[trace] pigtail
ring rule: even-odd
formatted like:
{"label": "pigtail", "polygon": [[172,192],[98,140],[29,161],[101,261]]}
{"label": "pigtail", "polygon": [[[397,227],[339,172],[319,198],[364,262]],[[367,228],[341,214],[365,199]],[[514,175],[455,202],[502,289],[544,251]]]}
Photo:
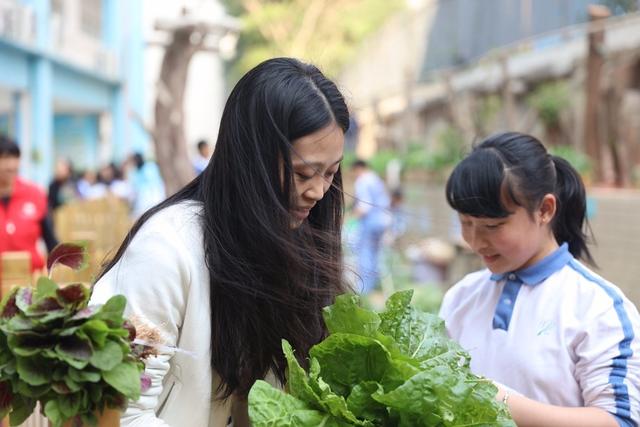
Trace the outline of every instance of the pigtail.
{"label": "pigtail", "polygon": [[586,216],[586,193],[584,185],[577,171],[563,158],[556,156],[551,156],[556,172],[556,182],[555,193],[557,200],[557,211],[552,225],[555,238],[559,243],[568,242],[570,253],[576,258],[582,259],[595,266],[595,262],[587,246],[587,242],[591,236],[590,228]]}

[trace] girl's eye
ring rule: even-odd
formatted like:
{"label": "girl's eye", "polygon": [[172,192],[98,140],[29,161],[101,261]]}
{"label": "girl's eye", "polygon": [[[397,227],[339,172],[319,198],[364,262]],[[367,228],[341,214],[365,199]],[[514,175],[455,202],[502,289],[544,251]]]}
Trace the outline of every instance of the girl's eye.
{"label": "girl's eye", "polygon": [[325,175],[326,178],[328,179],[332,179],[337,172],[335,171],[328,171]]}
{"label": "girl's eye", "polygon": [[496,224],[487,224],[484,226],[488,229],[496,229],[500,227],[503,223],[498,223]]}

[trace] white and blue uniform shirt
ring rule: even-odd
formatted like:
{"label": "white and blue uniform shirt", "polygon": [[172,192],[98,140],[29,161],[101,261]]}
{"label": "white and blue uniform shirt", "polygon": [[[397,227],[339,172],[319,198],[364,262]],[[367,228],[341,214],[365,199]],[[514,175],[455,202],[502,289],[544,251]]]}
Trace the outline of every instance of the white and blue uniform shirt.
{"label": "white and blue uniform shirt", "polygon": [[445,321],[449,335],[470,353],[473,372],[501,383],[534,400],[555,405],[576,407],[587,406],[601,408],[613,414],[621,426],[637,426],[640,419],[640,316],[637,309],[618,288],[589,270],[569,253],[567,245],[563,244],[559,249],[532,266],[508,274],[493,274],[486,269],[467,276],[448,291],[442,304],[440,315]]}

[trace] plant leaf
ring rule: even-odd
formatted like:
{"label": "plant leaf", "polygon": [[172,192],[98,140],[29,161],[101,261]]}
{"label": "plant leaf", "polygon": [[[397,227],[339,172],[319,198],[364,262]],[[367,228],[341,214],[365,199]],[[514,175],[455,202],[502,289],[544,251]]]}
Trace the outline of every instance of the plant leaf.
{"label": "plant leaf", "polygon": [[93,319],[86,322],[81,328],[81,329],[91,340],[94,343],[99,347],[103,347],[105,343],[110,330],[107,324],[102,320],[97,319]]}
{"label": "plant leaf", "polygon": [[49,297],[55,297],[58,286],[54,281],[45,276],[42,276],[38,278],[36,285],[36,290],[35,294],[37,300],[42,299]]}
{"label": "plant leaf", "polygon": [[423,312],[409,305],[414,291],[411,290],[394,293],[387,301],[385,311],[380,314],[381,319],[380,332],[385,335],[392,337],[404,355],[420,360],[434,356],[452,350],[462,350],[459,346],[447,336],[444,322],[435,315]]}
{"label": "plant leaf", "polygon": [[300,365],[294,355],[293,350],[289,343],[284,339],[282,345],[284,353],[288,363],[288,373],[287,384],[291,395],[299,399],[313,409],[321,409],[327,412],[337,419],[336,421],[340,420],[350,425],[359,426],[365,426],[367,423],[357,419],[353,413],[348,409],[345,399],[332,391],[328,385],[317,376],[309,377]]}
{"label": "plant leaf", "polygon": [[58,397],[58,407],[64,419],[68,419],[73,417],[77,415],[80,408],[81,404],[82,397],[80,393],[75,393],[71,394],[63,395]]}
{"label": "plant leaf", "polygon": [[64,381],[68,389],[72,392],[73,392],[77,391],[81,389],[81,387],[79,383],[75,381],[74,381],[69,375],[64,378]]}
{"label": "plant leaf", "polygon": [[359,306],[359,297],[351,294],[344,294],[337,297],[334,305],[323,308],[323,316],[327,327],[330,333],[348,333],[366,336],[375,336],[381,321],[379,316],[374,312],[364,309]]}
{"label": "plant leaf", "polygon": [[35,399],[28,398],[17,395],[14,400],[13,407],[9,417],[9,422],[11,426],[17,426],[22,424],[33,412],[35,408],[36,403]]}
{"label": "plant leaf", "polygon": [[20,288],[15,288],[9,292],[3,299],[2,307],[0,312],[3,319],[13,318],[19,311],[16,302],[16,295],[19,289]]}
{"label": "plant leaf", "polygon": [[371,338],[358,335],[339,333],[331,335],[311,349],[310,355],[318,360],[321,367],[321,376],[336,393],[344,397],[348,396],[353,385],[366,381],[373,381],[380,382],[391,361],[391,356],[388,350],[378,341]]}
{"label": "plant leaf", "polygon": [[[269,427],[273,426],[284,427],[297,427],[328,426],[324,422],[327,416],[324,416],[319,412],[308,407],[305,403],[290,395],[281,392],[262,380],[258,380],[252,388],[249,394],[249,415],[251,422],[254,427]],[[269,402],[266,404],[255,404],[258,402]]]}
{"label": "plant leaf", "polygon": [[387,418],[388,412],[385,406],[376,401],[372,396],[377,393],[384,393],[383,387],[379,383],[372,381],[366,381],[354,386],[346,402],[349,409],[356,417],[372,420],[384,420]]}
{"label": "plant leaf", "polygon": [[140,377],[141,372],[135,363],[121,363],[113,369],[109,371],[103,372],[102,376],[106,382],[129,399],[136,400],[139,398],[141,390]]}
{"label": "plant leaf", "polygon": [[95,314],[99,312],[102,306],[100,305],[92,305],[82,309],[69,319],[70,321],[81,320],[90,318]]}
{"label": "plant leaf", "polygon": [[98,349],[94,351],[89,363],[95,367],[103,371],[110,371],[123,361],[123,353],[118,343],[108,340],[102,349]]}
{"label": "plant leaf", "polygon": [[325,309],[323,313],[330,335],[310,350],[310,366],[308,374],[299,364],[287,342],[283,341],[283,351],[288,364],[287,395],[262,382],[257,382],[249,393],[249,414],[255,427],[287,426],[394,426],[398,427],[515,426],[505,406],[495,400],[496,389],[490,381],[476,376],[470,371],[468,354],[447,337],[443,322],[436,317],[423,312],[409,305],[413,294],[409,291],[392,295],[387,302],[386,308],[380,315],[362,308],[358,305],[358,298],[352,295],[338,297],[334,305]]}
{"label": "plant leaf", "polygon": [[33,296],[31,288],[27,287],[21,287],[17,292],[15,301],[17,306],[20,311],[24,312],[28,311],[29,307],[32,303]]}
{"label": "plant leaf", "polygon": [[123,321],[123,315],[126,304],[126,298],[122,295],[115,295],[108,300],[95,315],[95,317],[103,320],[112,322],[120,325]]}
{"label": "plant leaf", "polygon": [[50,272],[54,266],[58,263],[69,267],[76,271],[79,271],[88,265],[88,259],[87,242],[74,242],[72,243],[62,243],[57,245],[49,254],[47,261],[47,268]]}
{"label": "plant leaf", "polygon": [[79,283],[74,283],[57,289],[56,293],[58,297],[62,302],[66,304],[77,305],[82,305],[88,300],[89,296],[89,291],[87,287]]}
{"label": "plant leaf", "polygon": [[13,399],[13,395],[11,391],[11,387],[10,383],[6,381],[2,381],[0,384],[0,419],[4,418],[11,408],[12,403]]}
{"label": "plant leaf", "polygon": [[100,372],[70,368],[69,371],[69,378],[76,382],[80,383],[85,382],[96,383],[100,381],[101,377]]}
{"label": "plant leaf", "polygon": [[86,367],[93,353],[93,350],[89,341],[74,335],[75,336],[62,337],[60,340],[58,345],[56,345],[55,350],[60,359],[62,359],[70,365],[77,369],[82,369]]}
{"label": "plant leaf", "polygon": [[44,409],[44,413],[51,423],[53,427],[60,427],[65,419],[59,406],[57,399],[52,399],[45,403]]}
{"label": "plant leaf", "polygon": [[51,385],[47,383],[39,386],[30,385],[23,381],[17,380],[16,392],[21,395],[30,398],[38,398],[47,393],[51,389]]}
{"label": "plant leaf", "polygon": [[58,300],[54,297],[44,297],[46,298],[40,299],[36,302],[29,308],[28,315],[35,316],[47,314],[51,312],[63,309],[63,307]]}
{"label": "plant leaf", "polygon": [[19,356],[31,356],[41,352],[44,350],[53,348],[56,343],[56,337],[49,334],[27,333],[17,335],[10,335],[7,339],[9,347],[11,348],[13,353]]}
{"label": "plant leaf", "polygon": [[36,386],[47,384],[51,381],[52,373],[51,369],[47,365],[44,359],[37,357],[16,357],[17,362],[16,369],[21,380],[31,385]]}

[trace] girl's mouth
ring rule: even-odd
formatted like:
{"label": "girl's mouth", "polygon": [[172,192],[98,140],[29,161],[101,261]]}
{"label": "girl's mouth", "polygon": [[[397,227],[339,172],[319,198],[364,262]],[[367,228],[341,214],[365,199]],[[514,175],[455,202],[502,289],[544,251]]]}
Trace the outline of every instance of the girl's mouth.
{"label": "girl's mouth", "polygon": [[483,255],[482,257],[484,262],[487,263],[491,263],[495,261],[499,258],[499,255],[497,253],[496,255],[486,256],[488,255]]}

